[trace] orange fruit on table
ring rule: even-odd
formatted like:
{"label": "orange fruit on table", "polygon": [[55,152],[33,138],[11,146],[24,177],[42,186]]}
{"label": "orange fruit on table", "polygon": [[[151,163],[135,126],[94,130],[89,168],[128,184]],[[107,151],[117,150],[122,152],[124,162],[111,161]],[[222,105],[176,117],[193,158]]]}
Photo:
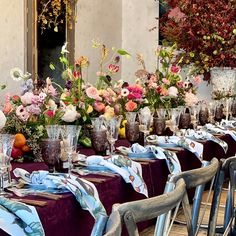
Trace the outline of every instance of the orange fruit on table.
{"label": "orange fruit on table", "polygon": [[30,147],[26,144],[20,149],[24,152],[28,152],[31,151]]}
{"label": "orange fruit on table", "polygon": [[26,144],[26,140],[25,136],[21,133],[17,133],[15,136],[14,145],[14,147],[21,148]]}

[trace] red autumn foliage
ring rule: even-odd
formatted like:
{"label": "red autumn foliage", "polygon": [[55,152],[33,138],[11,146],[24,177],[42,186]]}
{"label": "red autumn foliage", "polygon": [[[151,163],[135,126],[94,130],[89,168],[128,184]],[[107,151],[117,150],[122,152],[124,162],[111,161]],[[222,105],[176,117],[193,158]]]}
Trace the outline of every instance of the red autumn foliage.
{"label": "red autumn foliage", "polygon": [[177,1],[165,0],[172,8],[160,19],[160,30],[167,41],[177,44],[177,47],[181,52],[179,56],[183,58],[182,65],[194,64],[197,73],[201,73],[206,75],[210,68],[215,67],[236,67],[236,0],[179,0]]}

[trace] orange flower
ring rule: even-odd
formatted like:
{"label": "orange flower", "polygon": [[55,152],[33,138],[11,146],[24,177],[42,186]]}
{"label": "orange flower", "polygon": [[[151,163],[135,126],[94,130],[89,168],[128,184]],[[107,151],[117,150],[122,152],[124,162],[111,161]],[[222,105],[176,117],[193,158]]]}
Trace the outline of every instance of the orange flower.
{"label": "orange flower", "polygon": [[130,101],[125,104],[125,109],[130,112],[135,111],[133,110],[137,109],[137,104],[134,102],[130,100]]}

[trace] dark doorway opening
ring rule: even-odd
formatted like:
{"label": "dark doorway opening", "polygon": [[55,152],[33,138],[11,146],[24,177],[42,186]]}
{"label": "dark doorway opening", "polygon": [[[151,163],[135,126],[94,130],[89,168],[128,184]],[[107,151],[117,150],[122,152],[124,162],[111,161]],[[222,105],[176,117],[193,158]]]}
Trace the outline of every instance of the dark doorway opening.
{"label": "dark doorway opening", "polygon": [[[62,84],[63,82],[61,78],[61,74],[63,70],[62,64],[60,63],[59,58],[61,54],[61,49],[66,40],[66,25],[64,24],[60,24],[58,28],[58,32],[55,32],[53,28],[54,27],[45,29],[42,33],[40,26],[40,25],[37,26],[37,30],[38,54],[38,75],[39,79],[45,79],[48,77],[52,78],[54,82],[59,83],[57,84]],[[52,62],[55,66],[55,70],[51,70],[49,66]]]}

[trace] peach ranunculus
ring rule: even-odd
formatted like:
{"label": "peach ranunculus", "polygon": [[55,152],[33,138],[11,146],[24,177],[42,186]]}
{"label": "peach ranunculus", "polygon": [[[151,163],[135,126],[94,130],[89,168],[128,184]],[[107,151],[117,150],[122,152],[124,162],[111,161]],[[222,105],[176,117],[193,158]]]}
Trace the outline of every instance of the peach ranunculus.
{"label": "peach ranunculus", "polygon": [[86,90],[86,95],[90,98],[100,101],[103,99],[99,96],[99,92],[98,92],[97,88],[96,88],[92,86],[90,88],[89,86]]}
{"label": "peach ranunculus", "polygon": [[185,95],[184,101],[185,100],[187,106],[192,106],[197,104],[199,100],[198,99],[196,95],[191,92],[186,92]]}
{"label": "peach ranunculus", "polygon": [[10,114],[13,109],[11,102],[7,102],[7,104],[6,102],[3,109],[3,113],[7,115]]}
{"label": "peach ranunculus", "polygon": [[193,80],[195,84],[199,85],[200,84],[202,80],[200,75],[198,75],[194,77]]}
{"label": "peach ranunculus", "polygon": [[111,119],[115,116],[115,112],[113,107],[107,106],[106,106],[104,115],[103,115],[106,120],[110,120]]}
{"label": "peach ranunculus", "polygon": [[161,88],[160,92],[161,96],[168,96],[169,94],[168,90],[166,88],[162,87]]}
{"label": "peach ranunculus", "polygon": [[105,107],[104,103],[100,102],[95,102],[93,105],[94,109],[98,112],[104,112],[105,111]]}
{"label": "peach ranunculus", "polygon": [[129,112],[131,112],[135,110],[136,108],[137,110],[137,103],[134,102],[130,100],[131,101],[128,101],[125,105],[125,109]]}

